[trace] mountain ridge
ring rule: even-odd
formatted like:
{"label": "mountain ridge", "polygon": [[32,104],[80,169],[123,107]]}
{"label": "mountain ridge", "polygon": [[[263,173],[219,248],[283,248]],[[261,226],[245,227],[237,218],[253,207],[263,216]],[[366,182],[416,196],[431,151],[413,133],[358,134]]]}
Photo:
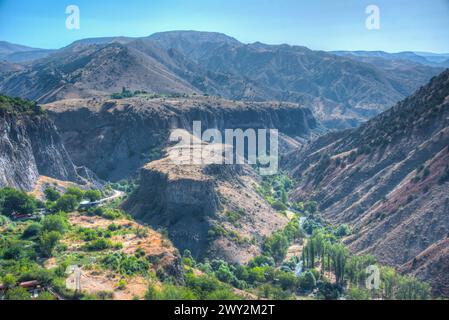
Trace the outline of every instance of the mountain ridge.
{"label": "mountain ridge", "polygon": [[[125,86],[132,90],[154,91],[158,93],[203,94],[221,96],[227,99],[265,101],[279,100],[303,104],[311,108],[317,118],[330,128],[336,129],[356,126],[402,99],[427,81],[441,69],[404,61],[391,63],[384,62],[361,61],[299,46],[281,45],[268,45],[260,43],[244,44],[231,37],[218,33],[180,31],[157,33],[144,38],[111,37],[80,40],[45,57],[32,62],[17,72],[11,71],[12,67],[4,65],[0,71],[0,91],[13,95],[48,102],[68,98],[85,98],[93,95],[102,96],[109,95]],[[113,55],[101,56],[102,50],[109,47],[122,48],[115,53],[120,55],[126,48],[129,61],[117,61]],[[102,69],[83,68],[88,57],[103,66],[110,65]]]}
{"label": "mountain ridge", "polygon": [[[399,267],[412,261],[430,246],[446,237],[449,231],[449,220],[447,216],[449,201],[447,197],[449,170],[449,77],[449,68],[420,89],[413,95],[400,102],[395,106],[357,128],[322,137],[300,150],[289,155],[284,165],[291,171],[297,182],[292,199],[310,199],[319,201],[324,216],[329,222],[337,224],[348,224],[353,227],[354,233],[347,238],[346,242],[351,250],[356,253],[373,254],[383,263]],[[436,273],[420,273],[421,277],[431,280],[428,275]],[[441,256],[440,255],[434,256],[436,265]],[[403,267],[412,273],[414,269]],[[444,296],[449,294],[445,289]]]}

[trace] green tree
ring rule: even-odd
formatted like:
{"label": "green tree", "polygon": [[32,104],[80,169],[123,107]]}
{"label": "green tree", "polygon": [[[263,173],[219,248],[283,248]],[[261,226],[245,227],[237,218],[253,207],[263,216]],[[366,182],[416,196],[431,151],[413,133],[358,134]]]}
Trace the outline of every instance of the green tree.
{"label": "green tree", "polygon": [[38,236],[40,233],[42,229],[42,225],[38,223],[32,223],[25,229],[22,235],[22,238],[25,239],[32,239]]}
{"label": "green tree", "polygon": [[56,202],[54,209],[59,211],[70,212],[74,211],[78,206],[80,202],[80,201],[77,196],[69,194],[65,194],[59,198]]}
{"label": "green tree", "polygon": [[65,192],[64,195],[70,195],[75,196],[78,202],[79,202],[83,199],[84,195],[84,191],[79,188],[75,187],[68,187]]}
{"label": "green tree", "polygon": [[3,284],[6,288],[13,288],[17,283],[17,279],[13,276],[15,275],[10,274],[6,274],[3,278],[2,280]]}
{"label": "green tree", "polygon": [[313,290],[316,286],[316,279],[314,275],[311,271],[305,271],[307,272],[303,273],[299,279],[299,287],[300,287],[302,291],[309,291]]}
{"label": "green tree", "polygon": [[37,203],[34,197],[30,196],[24,192],[16,190],[7,186],[6,188],[0,189],[0,213],[10,217],[13,213],[26,214],[33,214],[37,207]]}
{"label": "green tree", "polygon": [[97,190],[89,189],[91,190],[87,190],[84,194],[84,198],[85,198],[92,202],[100,200],[102,195],[101,196],[101,192],[98,190]]}
{"label": "green tree", "polygon": [[47,188],[46,188],[44,192],[45,196],[48,201],[57,201],[60,197],[61,196],[59,192],[54,188],[49,187]]}
{"label": "green tree", "polygon": [[49,215],[44,217],[41,222],[42,226],[42,231],[47,232],[55,231],[61,234],[64,234],[68,228],[68,222],[66,217],[64,217],[62,213],[58,213],[60,214],[55,214]]}
{"label": "green tree", "polygon": [[54,249],[61,237],[60,233],[56,231],[51,231],[49,232],[43,232],[40,237],[39,240],[40,249],[43,256],[48,257],[52,255],[53,248]]}
{"label": "green tree", "polygon": [[274,259],[274,260],[278,262],[283,260],[284,259],[288,249],[289,245],[289,243],[287,237],[281,232],[277,232],[272,236],[268,238],[267,238],[264,244],[264,250],[271,255]]}
{"label": "green tree", "polygon": [[288,290],[293,291],[295,290],[298,283],[297,277],[291,272],[280,272],[277,276],[279,283],[281,286],[283,290]]}

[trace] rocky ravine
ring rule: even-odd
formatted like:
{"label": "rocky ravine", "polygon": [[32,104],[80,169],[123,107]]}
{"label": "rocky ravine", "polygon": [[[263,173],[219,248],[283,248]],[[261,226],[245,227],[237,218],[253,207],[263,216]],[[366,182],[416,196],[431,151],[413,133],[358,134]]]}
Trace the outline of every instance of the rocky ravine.
{"label": "rocky ravine", "polygon": [[[414,273],[419,264],[413,262],[434,244],[446,238],[449,228],[449,70],[447,70],[413,95],[389,110],[356,129],[322,137],[312,144],[289,156],[285,166],[291,170],[298,184],[294,193],[294,199],[312,198],[320,202],[323,214],[333,224],[347,223],[354,227],[354,234],[346,240],[350,248],[353,252],[374,254],[382,263],[398,266],[406,264],[410,267],[402,269]],[[435,284],[442,275],[436,276],[435,271],[444,272],[447,251],[440,251],[439,254],[428,255],[434,262],[427,261],[427,265],[432,265],[433,272],[416,271],[421,278]],[[435,293],[449,296],[449,291],[440,286],[434,287]]]}
{"label": "rocky ravine", "polygon": [[110,180],[120,180],[133,174],[143,165],[162,156],[161,151],[166,145],[170,130],[177,128],[191,130],[193,121],[201,121],[203,131],[210,128],[225,129],[247,128],[262,129],[278,129],[281,135],[280,148],[284,150],[291,150],[322,130],[309,109],[290,103],[267,102],[263,103],[231,101],[213,97],[192,96],[183,98],[159,98],[139,97],[117,100],[108,99],[64,100],[45,105],[60,132],[67,150],[76,164],[88,167],[103,178]]}
{"label": "rocky ravine", "polygon": [[246,165],[223,165],[213,164],[196,165],[174,164],[170,157],[149,163],[142,168],[140,176],[140,187],[124,204],[123,208],[139,220],[150,223],[154,228],[166,228],[171,239],[178,250],[190,249],[195,258],[216,257],[232,262],[244,263],[260,253],[260,249],[263,239],[283,227],[289,220],[275,211],[255,190],[259,179],[252,169]]}

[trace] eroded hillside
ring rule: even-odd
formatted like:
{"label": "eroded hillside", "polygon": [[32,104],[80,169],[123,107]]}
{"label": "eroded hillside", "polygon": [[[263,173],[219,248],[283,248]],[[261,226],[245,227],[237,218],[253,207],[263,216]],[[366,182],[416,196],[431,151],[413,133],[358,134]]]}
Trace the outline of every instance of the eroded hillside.
{"label": "eroded hillside", "polygon": [[154,98],[149,95],[124,99],[104,99],[64,100],[49,104],[44,106],[56,124],[66,147],[76,165],[84,165],[91,169],[101,177],[110,180],[119,180],[128,177],[149,161],[161,158],[163,154],[162,150],[167,144],[170,130],[179,128],[192,131],[193,121],[201,121],[203,131],[214,127],[220,130],[229,129],[278,129],[280,133],[280,149],[291,150],[322,131],[322,129],[309,110],[296,104],[272,102],[259,103],[253,102],[238,102],[212,97],[203,97],[197,96],[173,98]]}
{"label": "eroded hillside", "polygon": [[40,175],[50,176],[62,180],[69,180],[82,183],[82,179],[78,174],[77,169],[66,151],[55,126],[41,108],[29,101],[0,96],[0,130],[2,134],[0,138],[0,187],[9,186],[29,191],[33,188]]}
{"label": "eroded hillside", "polygon": [[174,244],[181,250],[189,249],[196,258],[217,257],[233,263],[245,263],[261,253],[261,246],[265,238],[284,227],[288,221],[287,217],[277,212],[255,191],[261,180],[249,165],[201,164],[176,164],[170,156],[163,159],[152,162],[143,167],[140,174],[140,187],[124,204],[124,209],[132,214],[139,220],[150,223],[153,227],[166,228]]}
{"label": "eroded hillside", "polygon": [[449,130],[449,71],[445,71],[420,90],[391,109],[356,129],[322,137],[312,144],[291,155],[286,164],[292,171],[298,183],[293,198],[298,199],[314,199],[320,202],[325,218],[334,223],[348,223],[354,227],[355,233],[346,240],[350,248],[355,252],[375,254],[381,262],[398,266],[405,264],[414,259],[433,244],[445,238],[449,230],[448,210]]}

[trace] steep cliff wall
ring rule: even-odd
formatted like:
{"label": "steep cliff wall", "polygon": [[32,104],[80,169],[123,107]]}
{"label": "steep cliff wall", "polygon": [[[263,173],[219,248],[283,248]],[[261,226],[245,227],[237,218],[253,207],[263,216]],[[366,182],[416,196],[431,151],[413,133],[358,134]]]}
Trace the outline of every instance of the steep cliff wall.
{"label": "steep cliff wall", "polygon": [[12,110],[0,109],[0,187],[9,186],[28,191],[32,189],[39,176],[43,175],[62,180],[81,181],[75,167],[64,147],[55,126],[52,122],[45,114],[41,114]]}
{"label": "steep cliff wall", "polygon": [[249,166],[243,165],[182,165],[174,164],[169,157],[148,164],[141,169],[139,188],[123,205],[124,209],[140,220],[149,223],[155,228],[163,228],[167,230],[170,237],[174,244],[181,252],[185,249],[189,249],[196,258],[217,257],[232,262],[244,263],[260,253],[260,249],[263,239],[283,227],[288,222],[287,218],[274,210],[255,190],[259,179]]}
{"label": "steep cliff wall", "polygon": [[295,137],[295,141],[287,139],[281,140],[281,148],[287,147],[311,136],[319,127],[310,110],[296,104],[282,103],[257,103],[229,101],[212,97],[202,97],[152,99],[139,97],[119,100],[103,100],[99,99],[83,100],[65,100],[46,105],[45,108],[49,111],[59,130],[69,153],[76,164],[87,166],[103,178],[114,180],[119,180],[132,174],[145,163],[160,157],[158,153],[165,145],[170,129],[181,128],[190,130],[194,121],[201,121],[203,130],[210,128],[227,129],[240,128],[244,130],[248,128],[261,129],[277,129],[283,134]]}

